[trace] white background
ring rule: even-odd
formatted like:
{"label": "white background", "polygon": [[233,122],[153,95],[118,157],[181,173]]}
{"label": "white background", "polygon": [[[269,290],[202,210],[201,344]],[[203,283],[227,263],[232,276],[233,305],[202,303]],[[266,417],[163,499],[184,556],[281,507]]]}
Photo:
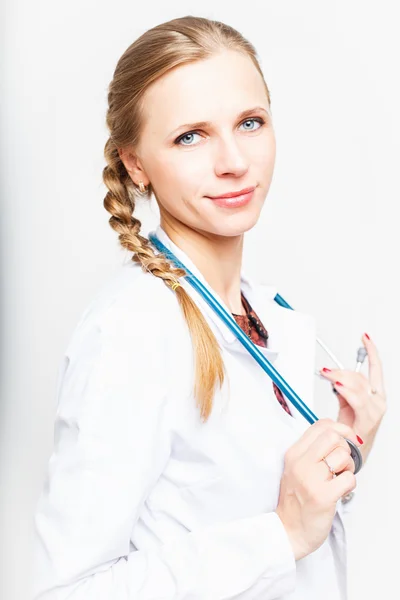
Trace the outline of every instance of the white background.
{"label": "white background", "polygon": [[[398,590],[399,488],[398,468],[400,400],[396,375],[399,359],[399,150],[400,120],[398,7],[396,2],[249,1],[233,4],[204,0],[197,2],[68,1],[2,0],[1,181],[1,363],[0,446],[1,550],[0,597],[9,600],[26,598],[30,566],[32,516],[52,448],[56,376],[61,357],[78,318],[98,288],[127,257],[108,223],[109,215],[102,206],[105,190],[102,182],[103,150],[107,137],[105,122],[107,88],[117,61],[128,46],[148,28],[175,17],[191,14],[225,21],[239,30],[255,45],[271,94],[278,155],[273,182],[259,223],[245,238],[245,264],[251,275],[266,283],[273,283],[293,307],[317,316],[319,333],[347,367],[353,369],[362,331],[368,332],[378,346],[384,364],[389,407],[368,462],[358,476],[358,504],[349,526],[350,600],[375,599]],[[318,416],[334,415],[337,401],[324,382],[316,381]],[[145,235],[158,222],[155,202],[139,209]]]}

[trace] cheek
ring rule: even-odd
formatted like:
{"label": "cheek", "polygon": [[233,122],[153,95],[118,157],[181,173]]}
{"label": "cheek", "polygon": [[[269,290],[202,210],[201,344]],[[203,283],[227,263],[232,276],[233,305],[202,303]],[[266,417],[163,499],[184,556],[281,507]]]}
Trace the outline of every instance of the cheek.
{"label": "cheek", "polygon": [[[157,170],[153,173],[157,188],[162,195],[168,196],[172,188],[180,196],[193,196],[201,185],[204,180],[204,170],[201,159],[198,155],[194,159],[194,154],[190,156],[190,151],[184,156],[177,156],[175,160],[167,160],[160,162],[157,166]],[[185,154],[182,151],[181,155]]]}
{"label": "cheek", "polygon": [[154,188],[154,192],[158,201],[167,212],[177,219],[190,224],[193,217],[193,210],[196,210],[199,196],[204,195],[204,173],[199,174],[199,167],[193,160],[181,161],[177,165],[177,161],[168,161],[160,162],[157,167],[152,169],[152,179]]}
{"label": "cheek", "polygon": [[274,138],[268,138],[262,145],[261,143],[252,156],[252,162],[261,172],[265,172],[267,174],[271,173],[274,167],[276,154],[276,146]]}

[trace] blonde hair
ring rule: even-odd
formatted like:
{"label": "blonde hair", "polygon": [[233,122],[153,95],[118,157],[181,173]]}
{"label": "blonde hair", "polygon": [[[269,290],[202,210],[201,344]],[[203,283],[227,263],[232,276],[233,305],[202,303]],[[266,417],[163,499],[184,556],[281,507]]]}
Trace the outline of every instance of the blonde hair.
{"label": "blonde hair", "polygon": [[[155,254],[148,239],[140,235],[141,223],[134,215],[136,198],[150,199],[152,192],[151,183],[143,193],[133,182],[120,158],[119,149],[137,145],[141,131],[144,96],[150,84],[175,67],[209,58],[223,50],[234,50],[248,55],[261,75],[270,105],[270,94],[261,70],[254,47],[236,30],[224,23],[200,17],[186,16],[163,23],[147,31],[128,47],[118,62],[108,89],[108,106],[106,121],[110,136],[105,145],[104,154],[107,164],[103,171],[103,180],[108,190],[104,200],[104,207],[112,215],[108,223],[118,234],[120,245],[133,253],[132,260],[140,264],[144,270],[163,280],[170,287],[187,273],[182,269],[176,268],[161,254]],[[212,410],[214,391],[217,379],[221,387],[224,381],[225,370],[218,342],[195,302],[181,285],[174,290],[190,332],[196,364],[194,395],[203,421],[207,420]]]}

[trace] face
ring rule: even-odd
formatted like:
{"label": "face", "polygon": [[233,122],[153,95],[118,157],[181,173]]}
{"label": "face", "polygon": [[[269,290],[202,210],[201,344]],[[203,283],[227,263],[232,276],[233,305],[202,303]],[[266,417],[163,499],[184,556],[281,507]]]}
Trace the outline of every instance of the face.
{"label": "face", "polygon": [[[142,180],[146,185],[151,182],[160,211],[161,225],[168,233],[171,229],[183,235],[189,228],[209,237],[220,236],[238,236],[252,228],[258,219],[272,180],[276,149],[270,109],[262,78],[249,57],[234,51],[226,51],[209,59],[178,67],[158,80],[146,91],[144,124],[140,141],[134,152],[136,159],[130,167],[132,179],[137,183]],[[227,207],[210,198],[241,190],[255,186],[251,199],[244,205]]]}

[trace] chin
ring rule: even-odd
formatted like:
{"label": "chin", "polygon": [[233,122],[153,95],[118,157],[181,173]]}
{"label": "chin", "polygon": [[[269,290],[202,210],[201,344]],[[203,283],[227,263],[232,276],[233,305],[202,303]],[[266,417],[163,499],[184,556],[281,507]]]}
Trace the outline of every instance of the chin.
{"label": "chin", "polygon": [[217,225],[213,223],[210,228],[207,228],[211,234],[229,237],[239,236],[252,229],[257,223],[261,212],[249,211],[244,211],[241,213],[233,214],[222,217]]}

